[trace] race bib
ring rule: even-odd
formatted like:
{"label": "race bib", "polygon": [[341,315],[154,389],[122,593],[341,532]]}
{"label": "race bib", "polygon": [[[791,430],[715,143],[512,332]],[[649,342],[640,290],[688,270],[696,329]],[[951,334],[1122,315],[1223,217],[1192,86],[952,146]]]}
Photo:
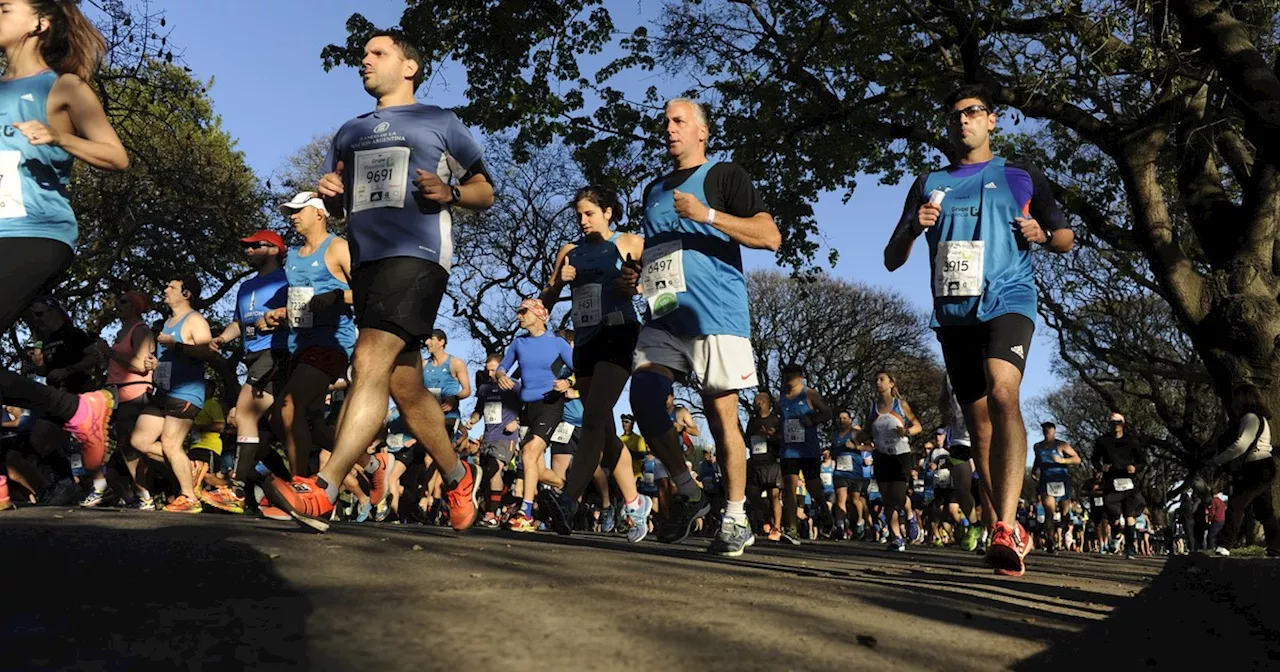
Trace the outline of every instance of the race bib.
{"label": "race bib", "polygon": [[853,454],[846,453],[837,456],[836,461],[836,470],[842,472],[852,472],[854,468],[854,458]]}
{"label": "race bib", "polygon": [[650,486],[654,485],[655,479],[654,474],[650,472],[645,472],[642,477],[642,480],[645,485]]}
{"label": "race bib", "polygon": [[683,254],[682,243],[679,239],[666,243],[646,248],[643,255],[644,265],[641,277],[641,290],[649,305],[653,318],[660,318],[674,311],[678,305],[676,294],[687,291],[683,269]]}
{"label": "race bib", "polygon": [[1062,497],[1066,496],[1065,487],[1065,483],[1060,481],[1047,482],[1047,492],[1049,496],[1056,497]]}
{"label": "race bib", "polygon": [[433,395],[437,401],[442,400],[442,388],[428,388],[429,393]]}
{"label": "race bib", "polygon": [[155,372],[154,381],[157,388],[164,391],[169,391],[171,387],[172,372],[173,368],[171,361],[159,361]]}
{"label": "race bib", "polygon": [[529,426],[520,426],[519,431],[519,436],[522,441],[526,438],[529,430]]}
{"label": "race bib", "polygon": [[877,481],[871,480],[868,485],[868,494],[880,494],[880,489]]}
{"label": "race bib", "polygon": [[397,451],[404,448],[405,442],[405,435],[397,433],[395,434],[389,434],[386,441],[388,448],[393,451]]}
{"label": "race bib", "polygon": [[935,472],[935,485],[939,488],[948,488],[952,487],[952,475],[950,469],[945,469]]}
{"label": "race bib", "polygon": [[410,149],[406,147],[390,147],[380,149],[355,151],[353,181],[354,185],[351,210],[353,213],[376,208],[403,208],[407,190]]}
{"label": "race bib", "polygon": [[80,470],[84,468],[82,455],[77,452],[71,454],[69,457],[70,465],[73,470]]}
{"label": "race bib", "polygon": [[0,219],[27,217],[27,213],[23,196],[20,166],[22,156],[20,151],[13,150],[0,152]]}
{"label": "race bib", "polygon": [[564,444],[568,443],[572,436],[574,430],[574,426],[566,422],[561,422],[551,436],[551,443],[560,444]]}
{"label": "race bib", "polygon": [[750,438],[751,450],[751,455],[762,455],[768,453],[768,447],[767,440],[759,436],[753,436]]}
{"label": "race bib", "polygon": [[829,472],[820,472],[820,478],[824,488],[833,487],[833,474]]}
{"label": "race bib", "polygon": [[602,284],[594,283],[575,287],[572,291],[572,310],[574,327],[580,330],[587,327],[591,327],[599,325],[602,319]]}
{"label": "race bib", "polygon": [[315,289],[311,287],[297,287],[289,286],[287,297],[287,313],[290,325],[293,329],[302,329],[314,327],[314,315],[309,304],[315,295]]}
{"label": "race bib", "polygon": [[985,241],[946,241],[939,243],[934,262],[934,295],[939,298],[948,297],[974,297],[982,295]]}
{"label": "race bib", "polygon": [[913,479],[913,491],[918,493],[922,493],[925,488],[925,483],[923,479]]}
{"label": "race bib", "polygon": [[496,425],[501,423],[502,419],[502,404],[499,402],[485,402],[483,413],[484,417],[484,422],[488,425]]}
{"label": "race bib", "polygon": [[244,325],[244,335],[243,337],[245,341],[254,340],[257,336],[256,321],[255,324],[248,324]]}
{"label": "race bib", "polygon": [[804,443],[806,439],[806,435],[805,428],[799,419],[793,418],[785,420],[784,427],[784,442],[791,444],[798,443]]}
{"label": "race bib", "polygon": [[1129,478],[1117,478],[1114,482],[1114,488],[1116,492],[1124,492],[1133,490],[1134,486],[1133,480]]}
{"label": "race bib", "polygon": [[1093,505],[1099,507],[1104,505],[1104,501],[1102,497],[1093,497]]}

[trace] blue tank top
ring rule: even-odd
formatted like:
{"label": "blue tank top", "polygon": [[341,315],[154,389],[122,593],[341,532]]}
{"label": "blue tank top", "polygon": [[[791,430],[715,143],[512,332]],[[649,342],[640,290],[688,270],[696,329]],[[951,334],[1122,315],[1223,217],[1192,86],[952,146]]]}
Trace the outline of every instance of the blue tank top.
{"label": "blue tank top", "polygon": [[674,191],[686,192],[706,204],[705,179],[714,162],[708,161],[680,185],[668,191],[660,178],[649,187],[642,227],[646,239],[642,285],[650,310],[650,324],[677,336],[729,335],[751,338],[747,291],[740,245],[712,226],[679,217],[674,208]]}
{"label": "blue tank top", "polygon": [[[175,348],[166,347],[157,343],[157,352],[158,366],[156,370],[155,381],[156,386],[166,396],[188,402],[197,407],[203,407],[205,391],[204,374],[204,360],[178,353]],[[174,338],[177,342],[182,342],[182,325],[196,311],[192,310],[171,326],[166,322],[161,332]]]}
{"label": "blue tank top", "polygon": [[287,349],[290,335],[288,329],[278,328],[270,332],[257,332],[256,323],[262,319],[267,311],[287,306],[287,299],[289,282],[283,268],[264,275],[257,275],[243,282],[238,290],[235,318],[241,327],[245,353],[255,353],[271,349]]}
{"label": "blue tank top", "polygon": [[576,269],[576,275],[571,284],[573,298],[572,311],[576,343],[580,345],[588,341],[597,334],[602,326],[614,326],[637,322],[638,318],[631,296],[625,295],[617,290],[615,283],[620,276],[623,261],[615,243],[621,234],[615,231],[609,238],[593,243],[584,238],[576,243],[567,256],[567,262]]}
{"label": "blue tank top", "polygon": [[565,401],[563,409],[562,421],[567,423],[577,428],[581,428],[583,423],[583,413],[584,409],[582,401],[578,398]]}
{"label": "blue tank top", "polygon": [[310,255],[302,255],[300,249],[292,250],[284,267],[289,284],[288,297],[289,322],[291,327],[288,346],[293,353],[309,347],[324,347],[344,350],[348,356],[352,354],[356,338],[355,326],[346,304],[340,300],[322,313],[311,312],[308,303],[313,296],[340,289],[344,291],[350,289],[349,284],[333,275],[326,264],[325,255],[329,246],[336,237],[330,234]]}
{"label": "blue tank top", "polygon": [[835,463],[827,464],[820,464],[820,469],[819,473],[825,494],[833,494],[835,490],[834,485]]}
{"label": "blue tank top", "polygon": [[[450,368],[453,360],[452,355],[447,355],[445,361],[439,365],[435,365],[432,357],[428,354],[423,360],[423,385],[439,399],[456,396],[461,393],[461,385],[453,376]],[[456,405],[453,410],[444,414],[447,419],[460,418],[460,410]]]}
{"label": "blue tank top", "polygon": [[817,458],[821,456],[821,449],[817,427],[806,427],[801,423],[800,419],[814,412],[807,399],[806,387],[793,399],[782,393],[779,399],[779,408],[783,423],[783,448],[782,457],[789,459]]}
{"label": "blue tank top", "polygon": [[1061,442],[1055,439],[1051,442],[1039,442],[1033,448],[1041,475],[1041,480],[1048,481],[1059,481],[1069,479],[1069,472],[1066,466],[1054,462],[1054,457],[1060,455],[1058,448]]}
{"label": "blue tank top", "polygon": [[924,188],[927,194],[937,189],[945,192],[940,219],[926,233],[933,277],[938,278],[938,253],[940,244],[956,241],[982,241],[984,245],[980,296],[939,296],[936,286],[932,327],[985,323],[1004,314],[1020,314],[1034,321],[1036,317],[1037,295],[1029,246],[1021,245],[1013,227],[1015,217],[1027,217],[1029,203],[1018,203],[1009,185],[1005,169],[1005,159],[996,157],[979,170],[971,173],[962,169],[934,171],[927,176]]}
{"label": "blue tank top", "polygon": [[39,121],[49,125],[47,114],[48,97],[58,77],[54,71],[45,71],[28,77],[0,82],[0,154],[0,237],[33,237],[57,240],[74,248],[78,234],[76,218],[71,207],[68,187],[74,160],[66,150],[53,144],[33,146],[13,124],[20,121]]}
{"label": "blue tank top", "polygon": [[832,439],[831,453],[834,459],[835,472],[843,478],[853,478],[861,474],[860,467],[861,453],[857,448],[847,448],[847,442],[854,439],[854,432],[852,428],[846,432],[835,432]]}

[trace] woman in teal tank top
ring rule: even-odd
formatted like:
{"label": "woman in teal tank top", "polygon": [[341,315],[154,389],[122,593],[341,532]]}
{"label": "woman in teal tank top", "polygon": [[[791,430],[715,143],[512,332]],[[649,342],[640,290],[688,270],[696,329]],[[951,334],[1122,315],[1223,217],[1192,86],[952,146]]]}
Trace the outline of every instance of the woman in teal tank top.
{"label": "woman in teal tank top", "polygon": [[[105,40],[72,2],[48,0],[8,0],[0,19],[0,42],[7,64],[0,82],[0,164],[0,237],[7,257],[0,270],[0,331],[8,331],[39,294],[52,287],[72,261],[77,229],[67,190],[75,158],[101,169],[124,170],[128,165],[127,154],[88,82],[106,50]],[[106,448],[108,423],[115,400],[109,392],[98,391],[78,396],[33,382],[6,369],[0,372],[0,394],[5,404],[26,408],[65,428],[80,442],[85,469],[100,468]]]}
{"label": "woman in teal tank top", "polygon": [[640,262],[645,244],[641,236],[613,231],[613,225],[621,220],[622,207],[614,191],[599,187],[588,187],[578,190],[574,201],[583,238],[563,246],[557,256],[552,276],[541,298],[549,311],[559,299],[565,285],[570,287],[575,336],[573,368],[584,410],[580,442],[565,480],[562,496],[551,508],[552,527],[560,534],[569,534],[575,504],[591,481],[598,466],[602,465],[618,484],[631,525],[628,540],[638,543],[647,533],[647,520],[652,508],[651,500],[637,491],[629,452],[616,434],[612,411],[629,379],[639,325],[633,291],[623,289],[619,281],[624,264]]}

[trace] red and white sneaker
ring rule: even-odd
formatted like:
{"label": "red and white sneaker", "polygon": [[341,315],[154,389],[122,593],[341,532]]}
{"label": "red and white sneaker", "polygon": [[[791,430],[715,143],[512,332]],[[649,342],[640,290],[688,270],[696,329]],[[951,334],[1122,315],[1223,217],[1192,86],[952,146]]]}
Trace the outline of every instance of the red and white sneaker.
{"label": "red and white sneaker", "polygon": [[984,559],[987,564],[994,568],[996,574],[1011,576],[1022,576],[1025,571],[1024,559],[1033,548],[1033,540],[1020,523],[1011,526],[998,521],[992,529],[992,538],[988,545]]}
{"label": "red and white sneaker", "polygon": [[290,482],[286,482],[272,475],[266,478],[260,487],[271,505],[286,512],[297,522],[305,528],[317,532],[327,532],[330,526],[329,519],[334,507],[324,489],[317,484],[317,477],[296,477]]}
{"label": "red and white sneaker", "polygon": [[470,528],[477,519],[479,483],[482,477],[482,470],[464,461],[462,464],[466,473],[453,489],[449,490],[446,495],[448,502],[450,526],[456,531],[464,531]]}
{"label": "red and white sneaker", "polygon": [[371,488],[370,499],[375,506],[382,504],[389,494],[387,486],[389,473],[395,460],[389,453],[379,452],[374,454],[373,458],[379,462],[379,468],[370,477]]}

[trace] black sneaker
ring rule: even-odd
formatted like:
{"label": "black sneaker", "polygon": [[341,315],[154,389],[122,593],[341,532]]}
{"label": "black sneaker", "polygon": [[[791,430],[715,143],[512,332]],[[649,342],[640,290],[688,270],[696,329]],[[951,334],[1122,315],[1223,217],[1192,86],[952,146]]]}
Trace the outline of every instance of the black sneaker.
{"label": "black sneaker", "polygon": [[711,507],[710,500],[699,490],[698,499],[693,499],[681,494],[676,494],[669,516],[658,531],[658,540],[663,543],[679,543],[688,537],[695,522],[710,512]]}
{"label": "black sneaker", "polygon": [[81,498],[81,494],[77,485],[71,480],[61,480],[47,488],[37,503],[38,505],[59,507],[77,504]]}
{"label": "black sneaker", "polygon": [[1280,550],[1275,549],[1268,546],[1265,552],[1266,557],[1271,558],[1280,558]]}
{"label": "black sneaker", "polygon": [[536,503],[544,515],[548,526],[559,535],[568,536],[572,534],[572,528],[576,507],[564,501],[562,492],[554,488],[547,487],[539,490],[536,497]]}

